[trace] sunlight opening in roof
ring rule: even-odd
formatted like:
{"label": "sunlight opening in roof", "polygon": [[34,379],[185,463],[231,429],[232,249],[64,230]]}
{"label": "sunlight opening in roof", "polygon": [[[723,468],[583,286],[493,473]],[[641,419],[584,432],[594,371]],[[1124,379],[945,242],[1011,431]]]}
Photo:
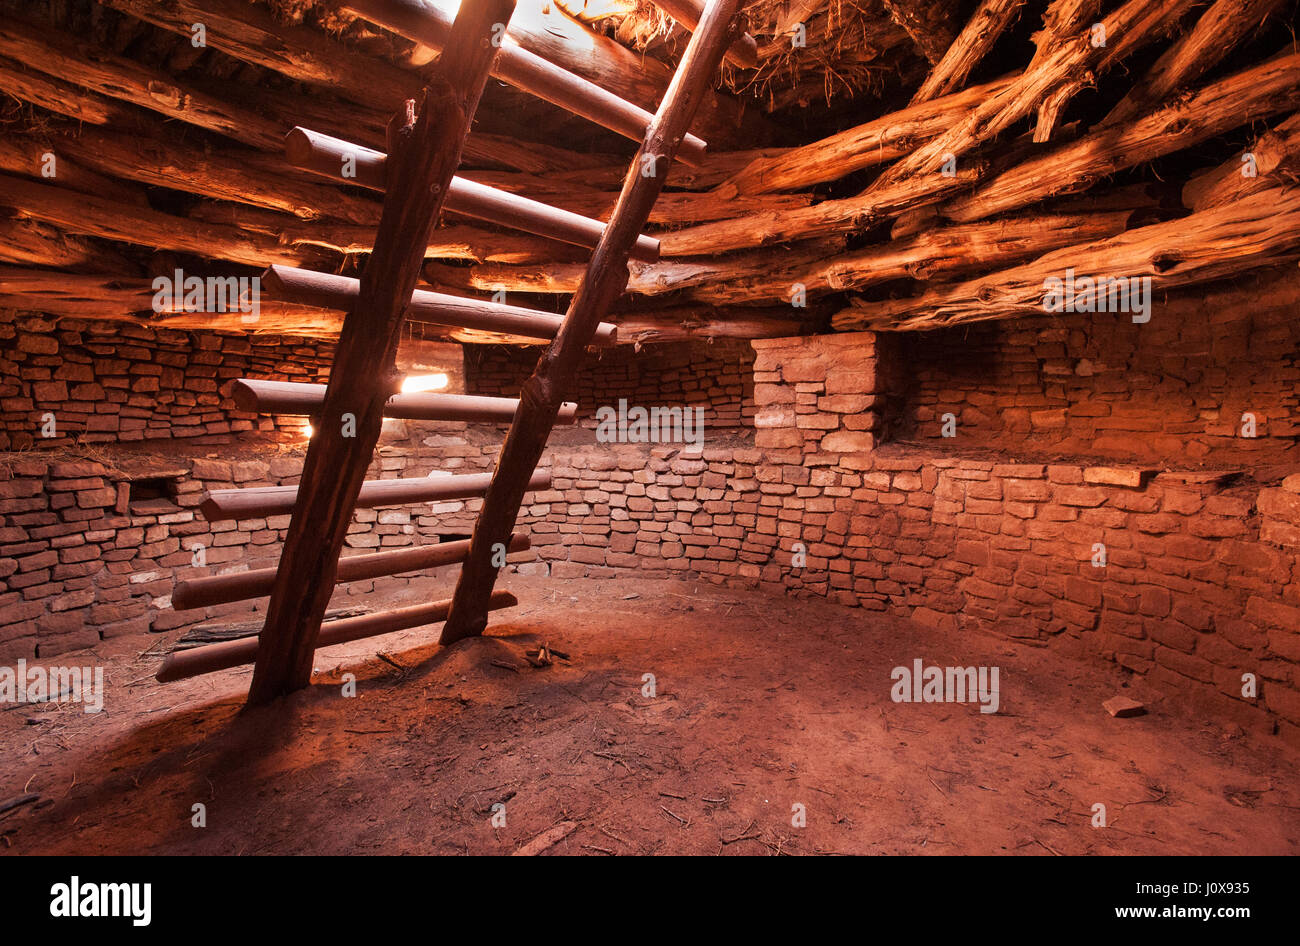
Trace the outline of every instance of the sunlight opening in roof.
{"label": "sunlight opening in roof", "polygon": [[416,393],[441,390],[447,387],[449,382],[448,374],[443,373],[425,375],[409,375],[402,381],[401,393]]}

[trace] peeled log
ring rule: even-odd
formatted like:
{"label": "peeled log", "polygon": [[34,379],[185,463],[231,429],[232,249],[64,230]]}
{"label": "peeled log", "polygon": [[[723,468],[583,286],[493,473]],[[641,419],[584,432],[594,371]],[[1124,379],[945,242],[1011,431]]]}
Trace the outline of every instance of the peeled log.
{"label": "peeled log", "polygon": [[[598,221],[458,176],[453,178],[445,202],[445,208],[502,226],[589,248],[597,245],[605,227]],[[386,175],[386,154],[296,126],[285,138],[285,157],[290,164],[346,183],[348,179],[342,176],[343,169],[350,164],[352,180],[359,185],[378,190],[384,190]],[[634,245],[633,258],[654,261],[659,255],[658,240],[641,234]]]}
{"label": "peeled log", "polygon": [[[560,315],[527,308],[416,289],[406,307],[407,317],[422,322],[546,340],[553,339],[564,321]],[[268,294],[294,303],[347,310],[355,306],[360,293],[360,280],[290,267],[270,267],[263,277],[263,287]],[[617,331],[608,322],[601,322],[594,330],[592,345],[612,345]]]}
{"label": "peeled log", "polygon": [[[444,621],[450,609],[451,601],[440,601],[331,621],[321,625],[312,645],[313,649],[335,645]],[[154,677],[163,683],[252,663],[258,655],[260,638],[243,638],[175,652],[168,655]],[[495,591],[487,604],[488,611],[517,606],[517,598],[507,591]]]}
{"label": "peeled log", "polygon": [[1021,163],[983,182],[972,194],[956,199],[940,209],[944,216],[960,221],[973,221],[1039,201],[1054,194],[1085,190],[1100,178],[1217,136],[1242,124],[1300,107],[1300,54],[1279,57],[1219,81],[1142,118],[1099,130]]}
{"label": "peeled log", "polygon": [[[335,583],[343,583],[438,568],[461,561],[468,550],[469,542],[465,540],[340,557]],[[276,567],[184,579],[176,583],[170,600],[174,610],[185,610],[262,597],[270,594],[274,581]],[[532,545],[528,536],[517,534],[511,536],[507,552],[526,551]]]}
{"label": "peeled log", "polygon": [[[555,6],[532,4],[519,8],[510,22],[505,49],[517,42],[519,48],[580,77],[641,108],[653,111],[664,95],[673,76],[673,67],[632,50],[574,19]],[[698,116],[692,128],[715,145],[769,137],[768,125],[752,109],[747,112],[738,100],[708,88]],[[346,4],[367,16],[386,5],[411,8],[428,21],[449,22],[456,9],[456,0],[402,0],[397,4],[368,0]],[[678,156],[684,160],[690,156],[685,153]],[[439,45],[422,39],[428,45]]]}
{"label": "peeled log", "polygon": [[[551,20],[541,30],[530,30],[526,24],[527,11],[517,11],[500,43],[500,52],[493,69],[494,76],[514,86],[631,139],[641,140],[652,116],[642,105],[653,106],[658,94],[648,97],[635,93],[636,79],[660,63],[646,58],[641,59],[607,37],[588,32],[584,26],[560,14],[551,19],[549,10],[536,9],[536,13]],[[412,41],[442,50],[446,44],[457,2],[445,3],[438,0],[349,0],[349,10]],[[683,143],[684,158],[691,163],[702,163],[708,146],[698,137],[689,134]],[[556,36],[564,36],[566,31],[578,31],[577,42],[555,46]],[[573,57],[575,45],[582,53]]]}
{"label": "peeled log", "polygon": [[1045,314],[1043,304],[1046,278],[1063,279],[1068,268],[1083,276],[1118,277],[1151,277],[1153,293],[1230,277],[1250,269],[1300,260],[1300,191],[1275,187],[1231,204],[1125,232],[1114,238],[1052,251],[1031,263],[908,298],[868,302],[861,300],[832,317],[835,330],[923,331],[960,323]]}

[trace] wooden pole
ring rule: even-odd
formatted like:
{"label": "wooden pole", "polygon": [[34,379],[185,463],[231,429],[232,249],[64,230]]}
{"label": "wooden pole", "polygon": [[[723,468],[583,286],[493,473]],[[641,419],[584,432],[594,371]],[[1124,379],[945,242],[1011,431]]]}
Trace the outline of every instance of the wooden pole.
{"label": "wooden pole", "polygon": [[[410,548],[397,549],[340,558],[335,580],[338,584],[432,569],[461,562],[468,552],[469,540],[460,540]],[[173,610],[188,610],[261,597],[271,594],[277,568],[270,567],[241,572],[185,579],[178,582],[170,595]],[[527,550],[532,545],[529,536],[516,534],[511,536],[507,551],[511,553]]]}
{"label": "wooden pole", "polygon": [[[250,705],[263,704],[308,684],[317,635],[333,586],[339,553],[381,430],[384,405],[396,391],[399,380],[394,361],[405,313],[415,287],[429,237],[439,216],[498,47],[491,42],[513,13],[514,0],[465,0],[456,18],[447,48],[436,66],[417,119],[413,102],[394,124],[387,165],[388,178],[379,232],[361,277],[357,303],[345,319],[323,407],[321,428],[310,444],[270,603],[249,694]],[[355,420],[354,437],[345,437],[344,414]]]}
{"label": "wooden pole", "polygon": [[[436,623],[446,620],[451,601],[441,601],[342,619],[321,625],[310,652],[314,656],[315,649]],[[232,640],[168,654],[154,679],[164,683],[247,664],[260,657],[265,630],[262,637]],[[509,592],[496,591],[486,606],[489,611],[517,606],[517,598]]]}
{"label": "wooden pole", "polygon": [[[481,496],[489,485],[492,473],[472,473],[364,481],[357,495],[352,508],[369,508],[446,501]],[[300,494],[304,488],[297,486],[238,488],[209,491],[199,510],[207,521],[239,520],[298,512]],[[549,489],[551,480],[549,471],[535,471],[527,482],[526,490]]]}
{"label": "wooden pole", "polygon": [[599,322],[623,292],[628,278],[627,264],[632,243],[644,225],[668,172],[668,167],[737,30],[736,16],[744,0],[713,0],[691,40],[664,99],[629,170],[610,223],[589,264],[587,276],[572,301],[559,334],[540,359],[534,373],[522,386],[520,408],[503,446],[471,540],[471,550],[462,569],[441,642],[448,643],[482,632],[486,624],[486,606],[498,573],[490,549],[512,533],[530,474],[540,459],[557,414],[564,391],[572,385],[584,350]]}
{"label": "wooden pole", "polygon": [[[446,209],[504,226],[584,247],[596,247],[605,228],[602,222],[460,177],[454,177],[445,201]],[[384,187],[386,154],[301,127],[295,127],[285,138],[285,156],[289,163],[344,183],[354,183],[378,190]],[[633,258],[648,261],[659,259],[659,240],[642,234],[635,244]]]}
{"label": "wooden pole", "polygon": [[[467,328],[480,331],[550,340],[558,332],[563,318],[553,313],[424,290],[415,290],[406,311],[408,318],[416,321]],[[262,276],[262,291],[270,297],[288,302],[334,309],[350,309],[359,297],[362,283],[356,279],[284,266],[272,266]],[[616,326],[602,322],[593,337],[592,345],[608,346],[616,343]]]}
{"label": "wooden pole", "polygon": [[[518,399],[435,393],[404,393],[395,395],[385,405],[385,417],[414,420],[499,423],[512,421],[518,406]],[[233,400],[242,409],[262,413],[307,416],[318,414],[324,402],[327,386],[323,384],[246,379],[235,381],[232,391]],[[576,420],[576,402],[565,402],[558,417],[561,422],[572,423]]]}

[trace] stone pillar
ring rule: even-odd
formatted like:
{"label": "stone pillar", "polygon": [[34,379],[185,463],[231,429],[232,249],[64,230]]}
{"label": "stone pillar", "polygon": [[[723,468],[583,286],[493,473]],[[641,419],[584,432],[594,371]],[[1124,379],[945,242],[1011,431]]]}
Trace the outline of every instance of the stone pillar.
{"label": "stone pillar", "polygon": [[752,341],[755,350],[754,379],[756,446],[770,450],[790,450],[807,465],[838,465],[861,468],[852,458],[874,451],[882,426],[888,384],[877,360],[881,343],[877,332],[858,332]]}

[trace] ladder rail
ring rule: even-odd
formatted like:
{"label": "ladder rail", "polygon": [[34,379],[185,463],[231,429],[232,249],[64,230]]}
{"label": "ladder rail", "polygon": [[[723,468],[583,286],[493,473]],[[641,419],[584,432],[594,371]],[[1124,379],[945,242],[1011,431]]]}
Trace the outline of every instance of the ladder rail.
{"label": "ladder rail", "polygon": [[499,568],[492,560],[492,547],[512,534],[531,473],[537,467],[560,408],[563,392],[572,387],[581,358],[601,319],[625,291],[629,274],[627,265],[634,242],[646,223],[672,162],[725,52],[737,37],[744,0],[714,0],[705,11],[628,172],[614,210],[555,339],[540,358],[536,369],[522,387],[520,402],[483,501],[440,641],[444,645],[482,632],[486,625],[487,609]]}
{"label": "ladder rail", "polygon": [[[425,247],[440,215],[498,49],[491,39],[514,13],[515,0],[465,0],[455,18],[447,51],[440,57],[417,117],[413,101],[392,125],[385,197],[375,248],[362,270],[358,299],[345,318],[323,406],[321,428],[311,440],[258,647],[247,703],[260,706],[308,684],[325,609],[333,593],[340,552],[382,425],[384,407],[399,385],[394,359],[406,310],[419,277]],[[344,415],[352,415],[351,437]]]}

